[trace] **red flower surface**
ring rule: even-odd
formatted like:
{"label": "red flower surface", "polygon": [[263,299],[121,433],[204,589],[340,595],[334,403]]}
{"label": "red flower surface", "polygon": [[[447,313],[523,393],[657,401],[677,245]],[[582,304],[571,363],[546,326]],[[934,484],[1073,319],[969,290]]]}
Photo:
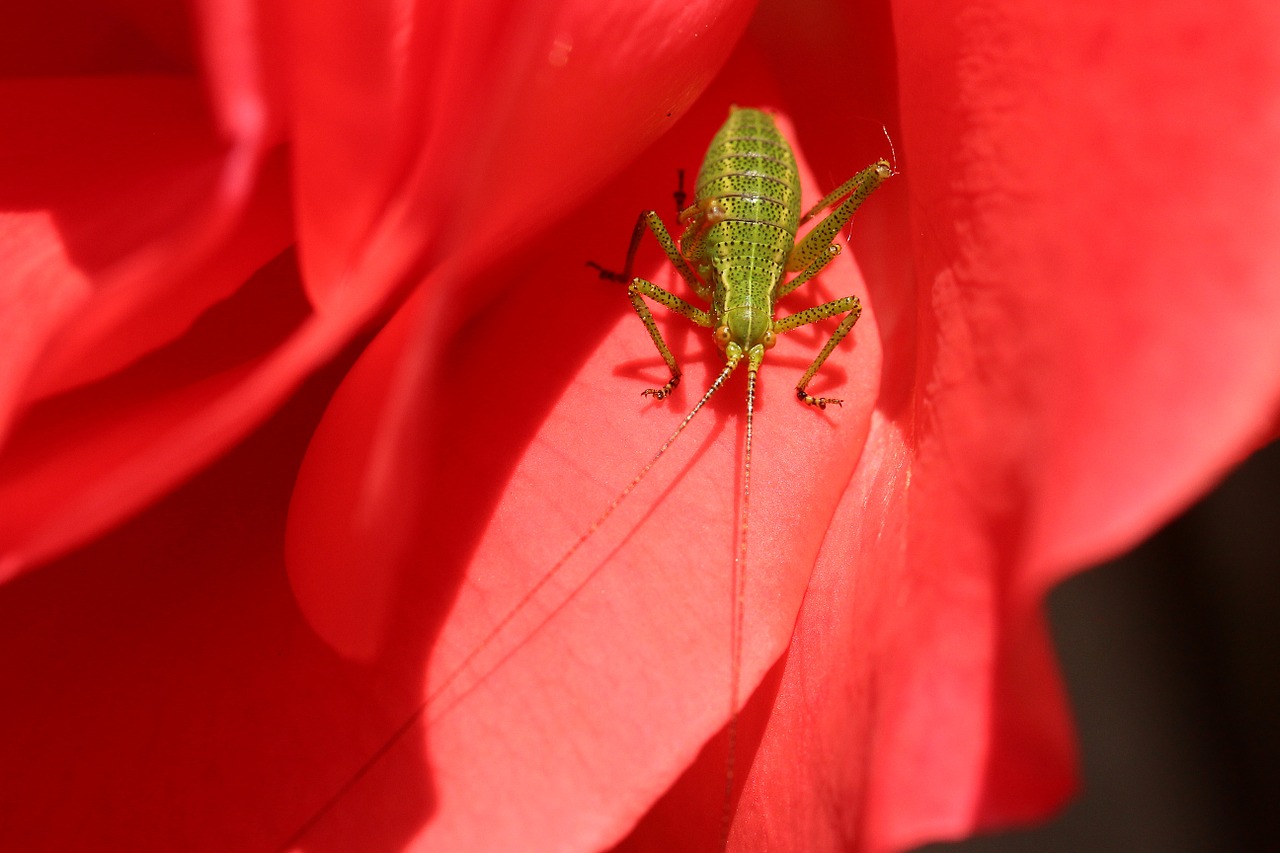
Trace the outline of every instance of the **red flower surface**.
{"label": "red flower surface", "polygon": [[[793,304],[857,292],[868,311],[815,386],[847,402],[822,414],[795,404],[792,388],[822,332],[787,335],[760,375],[742,673],[750,697],[741,719],[731,849],[886,850],[1046,815],[1073,789],[1071,732],[1039,608],[1046,589],[1065,575],[1138,540],[1272,434],[1280,381],[1278,268],[1280,13],[1242,5],[1229,15],[1189,3],[1044,11],[1030,3],[768,4],[636,4],[121,2],[64,2],[0,20],[0,365],[0,684],[0,847],[18,849],[597,850],[715,849],[725,776],[730,594],[744,387],[736,376],[620,510],[545,585],[535,585],[679,422],[719,366],[709,337],[674,321],[666,327],[687,379],[672,400],[641,400],[663,369],[617,287],[596,280],[582,261],[619,262],[637,210],[667,205],[676,167],[693,170],[731,102],[775,109],[796,146],[811,199],[886,152],[885,124],[902,170],[854,218],[848,252]],[[649,246],[639,273],[667,280],[661,254]]]}

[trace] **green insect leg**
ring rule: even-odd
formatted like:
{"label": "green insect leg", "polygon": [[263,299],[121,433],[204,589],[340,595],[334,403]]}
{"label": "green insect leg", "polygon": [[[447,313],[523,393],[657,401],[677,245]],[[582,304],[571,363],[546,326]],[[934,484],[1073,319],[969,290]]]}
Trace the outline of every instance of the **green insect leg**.
{"label": "green insect leg", "polygon": [[823,409],[829,404],[840,405],[842,401],[838,398],[814,397],[808,394],[806,390],[808,384],[838,344],[843,340],[859,319],[861,311],[860,302],[856,296],[849,296],[790,315],[775,323],[774,332],[782,333],[847,312],[831,337],[806,371],[797,385],[797,396],[802,402]]}
{"label": "green insect leg", "polygon": [[823,219],[793,248],[788,256],[787,269],[791,271],[807,270],[815,261],[821,261],[833,239],[848,222],[862,203],[883,181],[888,179],[893,173],[887,161],[881,160],[863,170],[821,201],[804,217],[805,221],[844,195],[849,196]]}
{"label": "green insect leg", "polygon": [[711,315],[644,279],[634,278],[628,286],[628,291],[633,307],[648,331],[652,340],[671,372],[671,380],[660,388],[643,390],[642,394],[662,399],[669,395],[680,382],[681,372],[673,355],[664,340],[653,316],[641,296],[648,297],[703,327],[711,327],[713,323]]}
{"label": "green insect leg", "polygon": [[778,299],[782,298],[809,281],[819,273],[841,252],[840,244],[830,244],[825,252],[821,253],[813,262],[791,281],[783,283],[778,292]]}
{"label": "green insect leg", "polygon": [[677,271],[701,298],[710,301],[711,292],[707,285],[694,273],[680,252],[676,243],[655,211],[646,211],[639,214],[629,246],[623,270],[619,273],[608,270],[596,262],[588,261],[587,265],[597,270],[601,279],[629,284],[633,278],[632,272],[635,257],[646,228],[652,233]]}

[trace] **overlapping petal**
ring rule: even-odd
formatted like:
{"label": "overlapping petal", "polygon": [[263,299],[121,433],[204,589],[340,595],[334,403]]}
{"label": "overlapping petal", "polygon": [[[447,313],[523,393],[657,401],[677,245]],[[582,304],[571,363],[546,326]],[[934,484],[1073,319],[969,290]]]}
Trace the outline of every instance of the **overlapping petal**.
{"label": "overlapping petal", "polygon": [[[685,61],[661,41],[633,38],[630,51],[603,39],[626,13],[581,5],[519,9],[506,4],[269,6],[237,1],[196,6],[186,53],[203,56],[208,104],[195,77],[97,77],[67,61],[81,76],[9,83],[5,156],[14,173],[6,245],[15,271],[4,291],[6,325],[13,327],[0,402],[12,434],[0,465],[4,575],[10,576],[72,546],[140,508],[243,436],[324,360],[431,272],[447,281],[536,232],[636,151],[695,96],[746,17],[741,7],[685,6],[676,19],[703,25],[722,46]],[[256,342],[224,363],[188,365],[163,377],[132,367],[146,354],[171,366],[191,355],[163,352],[212,304],[227,297],[296,236],[309,307],[282,297],[283,314],[245,313],[231,300],[228,334]],[[116,30],[134,37],[185,31],[160,10],[144,5],[116,15]],[[555,159],[567,140],[633,132],[632,142],[587,150],[575,163]],[[434,315],[450,325],[495,291],[481,287],[456,295],[457,306]],[[129,50],[103,50],[102,68],[113,73]],[[53,21],[31,15],[22,21],[38,39]],[[79,387],[88,390],[34,410],[35,402]],[[648,98],[616,98],[644,82]],[[154,52],[182,55],[167,39]],[[666,22],[667,11],[654,8],[646,14]]]}
{"label": "overlapping petal", "polygon": [[[184,65],[183,27],[168,26],[172,16],[143,7],[94,17],[126,44],[103,44],[82,63],[61,63],[56,45],[50,51],[54,64],[14,69],[28,76],[4,83],[4,251],[8,265],[0,298],[6,329],[0,404],[0,430],[5,439],[0,468],[0,575],[8,577],[84,540],[170,488],[256,424],[341,338],[273,362],[271,356],[305,316],[282,287],[265,303],[244,300],[261,312],[234,319],[234,308],[204,325],[229,324],[234,336],[181,339],[213,305],[226,301],[293,240],[284,165],[262,123],[210,109],[203,86]],[[59,34],[75,40],[81,33],[38,15],[16,15],[14,38],[58,44]],[[155,35],[150,50],[129,51],[129,40]],[[75,76],[37,77],[55,70]]]}
{"label": "overlapping petal", "polygon": [[[884,289],[897,279],[869,274],[885,340],[887,369],[868,444],[820,556],[786,661],[754,714],[763,736],[738,813],[734,839],[740,847],[886,850],[1042,816],[1061,802],[1074,784],[1071,731],[1039,607],[1050,582],[1128,543],[1186,502],[1270,434],[1280,390],[1273,320],[1280,308],[1273,246],[1280,178],[1267,150],[1275,143],[1280,68],[1270,50],[1280,19],[1254,10],[1239,38],[1216,39],[1211,18],[1192,4],[1149,10],[1075,7],[1065,16],[1014,3],[969,7],[894,3],[904,181],[908,186],[915,280],[905,304]],[[789,105],[818,165],[842,157],[830,103],[795,85]],[[832,12],[827,37],[877,45],[871,20]],[[784,78],[799,56],[822,57],[821,43],[799,41],[776,55]],[[1232,162],[1249,180],[1172,179]],[[818,60],[805,71],[833,76],[840,64]],[[874,102],[876,79],[861,94]]]}
{"label": "overlapping petal", "polygon": [[[522,598],[671,432],[717,372],[715,352],[706,336],[675,333],[687,380],[669,405],[645,405],[637,391],[653,380],[651,343],[610,284],[599,282],[578,256],[582,239],[623,252],[631,215],[651,186],[669,184],[677,162],[699,156],[730,102],[724,96],[708,98],[644,163],[600,198],[627,200],[606,216],[595,201],[553,234],[555,249],[492,272],[516,283],[516,289],[446,353],[444,376],[408,388],[435,406],[417,433],[431,438],[411,457],[353,466],[362,479],[378,473],[401,498],[392,517],[355,516],[363,560],[333,532],[354,486],[333,463],[386,406],[398,360],[418,353],[399,317],[365,354],[334,401],[308,458],[295,508],[292,552],[310,560],[290,567],[307,615],[336,645],[419,682],[426,662],[429,700],[422,721],[394,747],[400,753],[423,751],[439,796],[438,810],[422,834],[423,849],[553,848],[571,841],[588,850],[617,839],[723,723],[728,707],[729,609],[736,501],[745,377],[732,382],[629,502],[527,603]],[[817,416],[796,407],[793,386],[775,365],[762,382],[752,472],[755,495],[752,564],[771,568],[750,573],[743,679],[752,685],[785,647],[828,516],[859,454],[879,376],[874,311],[867,310],[841,383],[844,415]],[[405,764],[393,758],[375,767],[323,826],[352,824],[397,786]],[[825,295],[862,289],[850,259],[844,257],[823,285]],[[568,271],[576,297],[547,312],[546,295]],[[798,365],[812,336],[779,346],[774,363]],[[385,539],[395,535],[404,555],[397,563],[383,562]],[[650,250],[642,272],[655,275],[666,261]],[[495,636],[490,630],[516,606],[514,618]],[[299,537],[314,537],[325,544],[304,552]],[[522,339],[532,322],[538,337]]]}
{"label": "overlapping petal", "polygon": [[[1222,285],[1213,266],[1174,273],[1161,264],[1192,211],[1219,206],[1214,186],[1195,198],[1171,196],[1154,209],[1126,204],[1158,164],[1091,182],[1057,164],[1094,161],[1098,139],[1121,148],[1178,122],[1158,106],[1133,129],[1104,116],[1134,114],[1118,58],[1100,78],[1119,92],[1110,113],[1061,115],[1020,87],[1072,87],[1071,53],[1037,67],[1036,37],[1052,29],[1010,7],[988,17],[957,15],[955,31],[912,23],[924,43],[902,67],[902,144],[916,244],[910,256],[883,258],[887,215],[860,216],[854,240],[882,273],[869,279],[890,348],[878,411],[859,469],[829,530],[788,660],[743,719],[763,734],[735,825],[734,847],[899,849],[914,842],[1035,817],[1058,805],[1073,786],[1071,736],[1038,605],[1049,580],[1125,543],[1176,507],[1265,435],[1277,394],[1269,320],[1276,314],[1265,232],[1276,193],[1267,163],[1254,193],[1229,192],[1248,212],[1224,227],[1249,231],[1233,264],[1235,297],[1198,316],[1194,331],[1223,333],[1238,355],[1205,365],[1187,333],[1183,298]],[[465,731],[476,741],[578,663],[579,647],[536,648],[554,628],[537,617],[517,651],[477,630],[451,653],[457,660],[478,647],[522,674],[481,669],[480,685],[447,714],[510,703],[505,713]],[[872,74],[849,93],[851,116],[885,100],[893,85],[889,32],[877,42],[874,18],[853,19],[834,9],[818,40],[779,45],[768,22],[759,31],[781,79],[831,79],[841,66],[812,61],[828,39],[882,46],[863,53]],[[629,842],[639,849],[702,849],[714,839],[724,752],[712,747],[674,786]],[[824,91],[793,85],[783,101],[816,140],[817,161],[831,171],[858,122],[834,119]],[[528,785],[486,787],[484,771],[450,772],[452,721],[427,714],[442,783],[541,803],[543,792]],[[577,727],[578,749],[533,768],[572,780],[590,746],[635,761],[609,737],[636,730],[624,712],[604,710],[614,724],[596,741]],[[1177,411],[1168,394],[1216,397],[1220,419],[1163,418],[1157,430],[1143,423],[1150,411]],[[1125,45],[1142,26],[1078,16],[1073,42],[1093,44],[1105,34]],[[1178,159],[1209,158],[1217,137],[1187,138],[1162,150],[1170,172]],[[1251,126],[1256,96],[1216,105],[1225,124]],[[594,625],[675,633],[662,608],[653,608],[646,626],[603,616]],[[504,543],[513,552],[554,528],[526,498],[532,528]],[[1201,90],[1169,84],[1170,112],[1213,94],[1208,77]],[[1123,211],[1133,242],[1119,243],[1097,209]],[[1078,413],[1130,407],[1151,396],[1140,415],[1081,421]],[[512,735],[485,759],[506,768],[509,745],[528,758],[532,746]],[[466,600],[493,596],[490,580],[464,592],[451,619],[467,620]],[[1185,74],[1181,60],[1153,61],[1134,75]],[[732,530],[732,507],[716,510],[706,495],[697,512]],[[590,656],[616,690],[627,663]],[[663,549],[644,560],[649,577],[680,556]],[[954,77],[939,76],[935,59],[952,48]],[[624,564],[633,539],[609,555],[609,570]],[[569,621],[586,590],[550,618]],[[475,621],[493,625],[507,610],[499,603]],[[1097,508],[1095,517],[1072,519],[1063,506]],[[557,511],[576,482],[571,472],[552,505]],[[662,509],[630,528],[637,539]],[[1156,371],[1139,343],[1162,353]],[[449,661],[449,625],[437,657]],[[634,676],[643,696],[653,692],[647,677]],[[559,728],[534,722],[534,739]],[[708,523],[683,541],[705,542]],[[1172,33],[1194,28],[1170,17]],[[542,566],[557,553],[543,546]],[[1062,129],[1079,120],[1078,136]]]}
{"label": "overlapping petal", "polygon": [[[1044,814],[1072,787],[1070,730],[1038,609],[1045,588],[1068,571],[1128,543],[1186,501],[1262,438],[1276,414],[1277,220],[1275,15],[1239,8],[1230,37],[1193,4],[1046,12],[1007,3],[767,6],[711,91],[629,173],[589,196],[696,98],[743,22],[741,5],[529,9],[508,5],[198,5],[192,50],[162,10],[142,4],[105,31],[148,34],[152,51],[106,50],[103,68],[184,73],[202,55],[211,105],[189,78],[5,82],[7,144],[32,166],[24,182],[8,182],[2,299],[5,410],[12,428],[0,464],[0,524],[9,574],[96,535],[230,447],[360,328],[412,292],[328,403],[294,488],[294,470],[335,377],[313,387],[234,457],[116,534],[0,593],[4,681],[24,698],[7,713],[0,835],[26,849],[100,846],[104,837],[134,849],[599,849],[634,829],[623,849],[712,849],[718,831],[726,760],[718,731],[729,715],[729,575],[736,525],[742,379],[731,381],[638,490],[549,582],[536,583],[678,423],[716,368],[710,341],[674,322],[669,339],[688,372],[679,396],[657,405],[634,394],[661,377],[651,345],[616,291],[580,265],[620,259],[636,209],[664,204],[675,168],[692,169],[729,102],[773,106],[792,119],[810,196],[884,153],[884,123],[903,171],[858,214],[847,254],[810,297],[865,294],[870,309],[825,379],[849,405],[821,416],[795,405],[789,388],[820,338],[797,333],[770,355],[758,408],[742,683],[754,692],[741,720],[732,849],[890,849]],[[291,492],[288,584],[281,564],[285,504]],[[94,71],[67,48],[47,68]],[[663,281],[661,256],[650,249],[643,269]]]}

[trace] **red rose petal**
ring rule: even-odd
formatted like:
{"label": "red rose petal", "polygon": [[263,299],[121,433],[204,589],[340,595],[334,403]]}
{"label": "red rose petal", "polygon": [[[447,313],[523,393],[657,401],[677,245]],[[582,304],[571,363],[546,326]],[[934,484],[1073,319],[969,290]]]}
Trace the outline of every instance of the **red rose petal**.
{"label": "red rose petal", "polygon": [[[705,336],[671,323],[687,379],[672,401],[645,404],[636,392],[655,378],[653,346],[612,288],[582,268],[581,245],[611,246],[620,257],[635,214],[654,186],[670,185],[675,164],[699,161],[729,102],[722,96],[685,123],[603,199],[553,234],[547,254],[488,274],[519,282],[511,296],[464,333],[438,372],[413,371],[426,324],[406,310],[371,347],[341,389],[312,445],[291,519],[291,575],[305,611],[338,647],[415,678],[432,638],[425,732],[415,725],[390,754],[426,748],[439,803],[417,842],[420,849],[536,849],[568,843],[590,850],[617,838],[684,768],[728,713],[730,584],[740,437],[743,379],[733,380],[637,493],[498,636],[485,637],[608,503],[708,386],[717,360]],[[831,377],[847,405],[822,416],[797,405],[792,384],[819,334],[800,332],[780,346],[762,378],[753,473],[752,545],[742,670],[744,693],[782,652],[828,517],[858,455],[878,372],[874,319],[867,311],[851,352]],[[361,826],[395,788],[406,767],[393,757],[374,766],[321,822],[317,837],[332,840],[339,827]],[[844,259],[804,301],[864,290]],[[386,457],[388,412],[417,414],[399,452]],[[360,504],[361,490],[375,487],[400,498],[388,516]],[[666,282],[665,263],[650,246],[643,273]],[[352,436],[378,436],[359,444],[379,451],[352,455]],[[575,290],[547,313],[547,293]],[[592,343],[605,316],[609,337]]]}
{"label": "red rose petal", "polygon": [[[293,581],[313,623],[348,652],[376,658],[377,671],[332,662],[279,602],[280,501],[223,529],[210,522],[239,501],[201,499],[57,568],[0,589],[5,678],[24,701],[11,706],[3,761],[21,820],[0,821],[16,849],[100,846],[104,837],[133,849],[273,847],[299,831],[308,846],[465,849],[474,844],[598,846],[618,837],[666,789],[630,843],[651,849],[708,849],[717,820],[724,754],[700,745],[727,715],[727,588],[742,379],[733,380],[631,500],[500,636],[485,635],[666,435],[716,359],[700,335],[671,336],[688,373],[681,396],[646,406],[622,388],[661,379],[651,347],[615,293],[580,268],[586,246],[622,246],[635,207],[662,202],[674,166],[692,167],[723,109],[702,107],[642,167],[563,228],[539,257],[478,269],[523,213],[463,192],[488,180],[401,158],[412,192],[383,209],[378,198],[304,228],[323,318],[309,321],[287,258],[177,342],[172,365],[157,357],[27,410],[0,465],[0,496],[24,557],[43,556],[102,529],[237,438],[415,270],[434,279],[369,351],[325,419],[292,512]],[[843,178],[859,124],[889,123],[900,61],[902,175],[877,195],[852,228],[881,328],[864,319],[838,387],[857,386],[870,413],[869,354],[884,341],[883,383],[869,430],[846,409],[824,423],[790,401],[784,347],[762,376],[751,545],[749,598],[744,690],[783,650],[805,574],[814,567],[785,664],[771,672],[743,715],[733,848],[886,850],[1045,813],[1071,785],[1069,734],[1037,607],[1046,585],[1088,558],[1131,540],[1251,446],[1276,413],[1274,132],[1264,123],[1275,81],[1275,21],[1250,18],[1221,43],[1199,8],[1057,13],[1049,20],[1011,3],[982,11],[896,4],[895,39],[874,19],[849,20],[837,6],[763,24],[787,105],[823,185]],[[329,140],[305,167],[318,205],[328,163],[353,170],[345,199],[400,187]],[[427,663],[437,699],[382,760],[362,770],[417,704]],[[224,344],[245,306],[266,309],[244,351]],[[255,498],[279,447],[230,485]],[[510,194],[528,207],[548,196],[522,166]],[[512,280],[514,297],[457,332],[474,307]],[[836,62],[855,43],[871,70],[856,75]],[[473,91],[495,91],[512,66],[501,65]],[[445,162],[483,162],[441,142]],[[499,151],[511,128],[498,122],[488,138]],[[170,541],[188,523],[208,538]],[[913,251],[883,249],[910,233]],[[338,298],[354,282],[359,305]]]}
{"label": "red rose petal", "polygon": [[[1049,581],[1129,542],[1190,498],[1269,433],[1280,383],[1273,320],[1280,312],[1271,234],[1277,213],[1276,132],[1258,123],[1276,91],[1275,16],[1251,20],[1238,40],[1203,40],[1214,27],[1199,7],[1163,8],[1156,14],[1075,11],[1048,19],[1012,2],[984,14],[895,6],[904,130],[897,135],[911,208],[921,289],[892,295],[895,277],[868,276],[886,335],[886,370],[879,413],[853,485],[828,533],[776,692],[764,697],[767,722],[735,820],[732,849],[894,849],[1042,816],[1066,798],[1074,777],[1070,729],[1039,610]],[[851,113],[894,85],[870,70],[845,111],[806,87],[788,89],[800,128],[815,138],[815,162],[827,163],[841,155]],[[769,48],[783,78],[807,56],[806,73],[822,79],[838,72],[814,43],[860,39],[874,70],[875,28],[832,11],[814,39]],[[643,824],[636,838],[679,850],[673,817],[706,810],[705,783],[719,759],[708,752]],[[1235,164],[1250,180],[1192,180],[1170,192],[1170,178],[1194,164]]]}
{"label": "red rose petal", "polygon": [[[749,3],[707,0],[695,3],[605,4],[576,0],[548,6],[497,2],[417,5],[406,15],[399,5],[305,4],[289,18],[289,33],[295,41],[295,129],[302,255],[308,292],[323,311],[354,288],[401,290],[447,262],[450,280],[521,246],[604,181],[682,113],[720,65],[747,20]],[[677,25],[703,28],[699,52],[677,49],[664,35]],[[476,284],[462,297],[464,314],[494,295],[497,287]]]}
{"label": "red rose petal", "polygon": [[[368,669],[343,663],[311,632],[292,601],[282,564],[284,517],[304,442],[341,373],[329,371],[233,453],[162,502],[84,549],[0,587],[0,678],[7,698],[0,716],[0,848],[37,853],[72,850],[187,851],[277,850],[348,772],[342,756],[357,760],[378,746],[385,725],[411,710],[417,692],[393,694]],[[364,849],[393,851],[426,816],[430,796],[424,776],[400,791],[413,805],[402,817],[367,828]]]}
{"label": "red rose petal", "polygon": [[[317,441],[326,448],[315,452],[318,475],[304,469],[293,541],[300,578],[332,577],[317,586],[344,589],[355,565],[363,565],[358,587],[373,595],[378,579],[398,572],[403,554],[404,514],[418,512],[408,495],[417,494],[415,463],[425,439],[423,419],[436,418],[435,409],[459,403],[423,393],[436,382],[434,361],[463,316],[519,276],[478,275],[476,271],[503,258],[491,240],[475,240],[486,256],[469,253],[472,235],[455,244],[446,266],[432,270],[428,283],[372,347],[334,408]],[[583,30],[590,38],[574,39],[567,81],[543,80],[545,56],[538,54],[528,99],[538,106],[558,95],[563,101],[556,114],[574,104],[574,146],[564,146],[563,122],[524,121],[522,135],[511,140],[518,165],[531,149],[540,161],[563,166],[549,171],[565,185],[564,192],[533,192],[529,187],[549,180],[547,167],[527,168],[520,176],[508,176],[513,164],[498,156],[504,149],[480,150],[492,159],[472,162],[465,171],[476,176],[478,192],[468,192],[456,210],[464,212],[485,199],[502,197],[504,207],[488,211],[508,230],[530,234],[554,221],[544,217],[595,181],[604,167],[616,168],[666,121],[654,118],[641,122],[633,144],[603,152],[591,140],[608,135],[586,129],[593,123],[605,129],[622,126],[641,109],[654,113],[666,98],[691,97],[691,93],[664,92],[680,78],[670,75],[662,61],[677,56],[673,45],[653,56],[653,41],[636,30],[628,42],[604,41],[593,25]],[[507,371],[526,369],[518,350],[537,344],[546,333],[526,324],[493,345]],[[595,74],[603,64],[620,86],[649,71],[659,91],[634,105],[618,100]],[[729,6],[699,60],[704,77],[717,65],[718,51],[731,43],[742,13]],[[351,654],[367,654],[376,642],[377,620],[351,619],[353,629],[372,631],[374,639],[333,634],[317,612],[320,629]],[[448,183],[458,179],[450,169],[436,178],[447,183],[432,190],[443,211],[450,210]],[[508,175],[507,192],[486,184],[496,174]],[[559,283],[542,285],[543,298],[555,301]],[[562,232],[554,240],[581,245],[581,235]],[[566,5],[559,14],[585,16],[584,9]],[[322,252],[341,239],[313,241]],[[582,258],[576,248],[571,268],[580,270]],[[510,217],[522,212],[527,221],[517,226]],[[387,226],[388,240],[395,240],[396,226]],[[316,223],[314,235],[323,234],[328,226]],[[609,21],[614,13],[591,7]],[[358,228],[334,225],[334,233]],[[579,55],[586,69],[575,70]],[[335,281],[317,273],[315,281]],[[350,214],[335,205],[334,215]],[[344,486],[333,489],[334,475]],[[563,152],[582,149],[571,158]]]}
{"label": "red rose petal", "polygon": [[[185,333],[202,311],[236,290],[251,273],[288,243],[288,211],[280,206],[283,175],[277,162],[252,196],[221,196],[218,189],[220,152],[200,107],[199,88],[183,80],[136,78],[11,82],[0,93],[11,107],[3,139],[15,178],[6,184],[8,214],[2,242],[10,273],[0,299],[4,325],[14,331],[0,345],[7,368],[0,383],[0,399],[11,433],[0,467],[5,575],[40,555],[65,548],[179,480],[190,467],[157,468],[127,488],[85,481],[93,465],[66,468],[73,457],[99,454],[100,474],[109,482],[112,452],[95,446],[102,422],[83,434],[87,443],[73,452],[56,442],[94,421],[87,413],[68,409],[67,429],[55,439],[46,420],[39,429],[21,421],[34,401],[106,377]],[[88,517],[53,522],[47,515],[76,515],[76,492],[101,487],[112,495]],[[144,430],[128,438],[135,449],[144,449],[156,436]],[[76,530],[58,534],[46,528],[64,524]],[[54,467],[42,474],[43,458]],[[205,459],[219,448],[205,448]]]}
{"label": "red rose petal", "polygon": [[0,11],[0,78],[41,77],[51,78],[96,75],[160,74],[190,74],[194,64],[186,5],[160,0],[49,0],[41,3],[8,3]]}

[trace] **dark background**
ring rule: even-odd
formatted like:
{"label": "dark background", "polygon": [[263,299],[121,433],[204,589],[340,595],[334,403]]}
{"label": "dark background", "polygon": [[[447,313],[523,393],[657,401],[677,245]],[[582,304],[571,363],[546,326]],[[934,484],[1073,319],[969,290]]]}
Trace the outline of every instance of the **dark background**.
{"label": "dark background", "polygon": [[1202,501],[1126,556],[1070,579],[1049,597],[1051,621],[1078,727],[1082,754],[1083,790],[1058,817],[1038,827],[920,849],[922,853],[1023,853],[1027,851],[1280,851],[1280,677],[1280,442],[1259,452]]}

